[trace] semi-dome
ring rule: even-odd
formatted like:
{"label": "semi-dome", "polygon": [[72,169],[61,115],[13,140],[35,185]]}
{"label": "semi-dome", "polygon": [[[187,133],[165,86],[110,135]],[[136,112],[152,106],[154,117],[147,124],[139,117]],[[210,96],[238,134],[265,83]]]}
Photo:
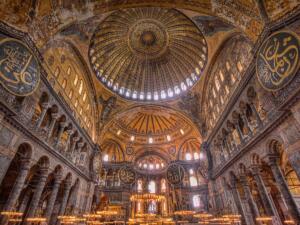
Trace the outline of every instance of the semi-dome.
{"label": "semi-dome", "polygon": [[203,35],[196,25],[187,17],[182,13],[174,9],[166,9],[150,7],[146,8],[134,8],[115,11],[99,24],[92,38],[90,46],[89,54],[91,65],[99,80],[108,88],[119,95],[129,99],[145,101],[150,101],[161,100],[174,97],[187,90],[193,86],[199,78],[206,64],[207,58],[207,45]]}

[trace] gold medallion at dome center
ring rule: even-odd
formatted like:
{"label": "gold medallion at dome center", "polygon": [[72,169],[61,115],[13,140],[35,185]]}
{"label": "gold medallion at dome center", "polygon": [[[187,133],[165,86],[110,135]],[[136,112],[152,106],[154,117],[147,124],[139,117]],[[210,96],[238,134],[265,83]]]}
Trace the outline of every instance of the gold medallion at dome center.
{"label": "gold medallion at dome center", "polygon": [[155,44],[156,38],[155,34],[151,31],[145,31],[141,36],[142,45],[143,44],[147,46],[153,46],[151,45]]}
{"label": "gold medallion at dome center", "polygon": [[157,59],[161,57],[166,51],[168,47],[168,35],[166,31],[160,22],[153,19],[141,19],[134,23],[131,27],[128,32],[129,46],[133,54],[137,55],[141,60]]}

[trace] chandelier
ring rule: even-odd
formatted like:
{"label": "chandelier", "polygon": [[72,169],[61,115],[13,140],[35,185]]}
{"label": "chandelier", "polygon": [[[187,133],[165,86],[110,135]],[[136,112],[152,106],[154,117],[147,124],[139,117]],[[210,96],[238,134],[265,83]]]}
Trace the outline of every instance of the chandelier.
{"label": "chandelier", "polygon": [[130,201],[134,202],[139,201],[151,202],[152,201],[160,202],[164,200],[165,200],[165,196],[163,195],[151,193],[146,193],[142,194],[135,194],[130,197]]}

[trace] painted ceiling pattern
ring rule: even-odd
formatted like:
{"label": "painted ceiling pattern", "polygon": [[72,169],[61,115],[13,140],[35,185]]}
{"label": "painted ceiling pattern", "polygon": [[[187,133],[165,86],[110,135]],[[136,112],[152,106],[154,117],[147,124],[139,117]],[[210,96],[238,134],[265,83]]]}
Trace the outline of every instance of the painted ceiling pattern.
{"label": "painted ceiling pattern", "polygon": [[98,78],[103,84],[114,92],[126,98],[135,100],[150,101],[171,98],[189,89],[196,83],[205,67],[207,59],[207,45],[204,36],[195,24],[183,14],[177,10],[150,7],[146,8],[138,8],[115,11],[99,24],[92,38],[90,47],[89,56],[92,67]]}
{"label": "painted ceiling pattern", "polygon": [[126,139],[130,142],[135,142],[155,144],[166,142],[170,142],[179,137],[183,137],[192,132],[194,128],[188,120],[184,116],[179,113],[172,110],[157,106],[153,105],[146,106],[135,107],[126,112],[125,115],[121,116],[108,125],[108,130],[117,136],[122,137],[122,139]]}

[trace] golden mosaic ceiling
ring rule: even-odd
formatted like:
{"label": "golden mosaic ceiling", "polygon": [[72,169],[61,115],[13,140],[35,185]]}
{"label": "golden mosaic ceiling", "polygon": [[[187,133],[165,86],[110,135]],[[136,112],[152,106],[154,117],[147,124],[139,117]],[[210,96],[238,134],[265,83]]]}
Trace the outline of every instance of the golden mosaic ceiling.
{"label": "golden mosaic ceiling", "polygon": [[192,87],[199,78],[206,64],[207,58],[207,44],[202,34],[193,22],[180,12],[174,9],[166,9],[151,7],[146,8],[134,8],[115,11],[99,24],[92,38],[89,51],[90,62],[99,80],[107,87],[114,92],[128,99],[147,101],[159,100],[163,99],[172,98],[187,90]]}
{"label": "golden mosaic ceiling", "polygon": [[134,107],[121,114],[110,123],[106,127],[107,130],[117,138],[122,140],[128,143],[145,144],[149,144],[153,145],[165,143],[169,143],[174,142],[174,140],[183,138],[191,134],[196,132],[194,127],[189,120],[179,113],[173,110],[164,107],[153,105],[140,106]]}

